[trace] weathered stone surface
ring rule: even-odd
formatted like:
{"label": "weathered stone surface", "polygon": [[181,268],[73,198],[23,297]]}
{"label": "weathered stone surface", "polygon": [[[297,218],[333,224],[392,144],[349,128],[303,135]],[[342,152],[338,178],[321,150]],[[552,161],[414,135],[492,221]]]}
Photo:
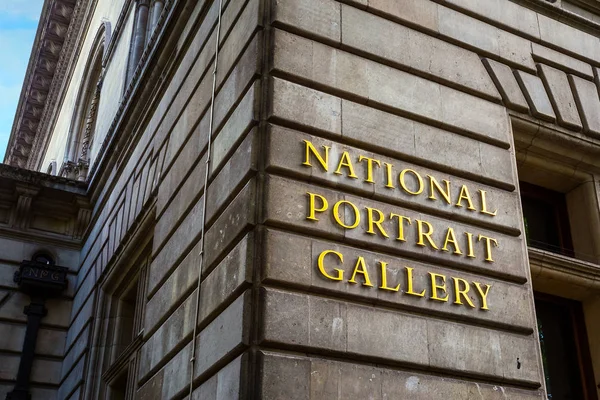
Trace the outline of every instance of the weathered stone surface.
{"label": "weathered stone surface", "polygon": [[502,96],[502,98],[506,106],[522,112],[529,112],[529,107],[517,82],[512,70],[509,66],[505,65],[490,59],[484,58],[483,62]]}
{"label": "weathered stone surface", "polygon": [[[290,228],[333,238],[371,249],[383,249],[398,254],[436,262],[492,276],[497,276],[525,283],[528,275],[524,258],[522,239],[443,219],[425,214],[328,189],[318,187],[284,178],[269,176],[266,185],[265,212],[264,221],[268,224]],[[464,252],[461,256],[440,250],[449,225],[455,231],[459,247],[466,249],[468,245],[466,232],[472,233],[476,239],[479,234],[498,240],[498,247],[491,247],[494,262],[484,261],[485,250],[483,241],[473,243],[475,257],[466,257]],[[350,201],[356,206],[361,219],[355,229],[345,229],[332,216],[334,205],[341,200]],[[383,213],[382,227],[388,234],[387,238],[377,231],[367,234],[368,224],[365,207],[375,208]],[[437,243],[438,251],[429,245],[416,245],[419,239],[415,220],[424,220],[432,225],[432,242]],[[329,207],[325,213],[315,213],[316,221],[307,219],[309,215],[309,197],[308,193],[315,193],[327,199]],[[356,222],[352,209],[341,205],[337,215],[348,227]],[[399,239],[399,223],[387,218],[392,213],[410,218],[411,224],[403,223],[403,241]],[[316,206],[320,207],[321,203],[316,198]]]}
{"label": "weathered stone surface", "polygon": [[272,23],[277,26],[282,25],[288,26],[300,31],[304,34],[312,36],[316,35],[327,40],[335,42],[340,42],[341,38],[341,5],[336,1],[321,1],[317,3],[313,0],[274,0],[271,15]]}
{"label": "weathered stone surface", "polygon": [[[157,287],[172,271],[177,262],[183,255],[187,254],[188,248],[197,240],[200,233],[203,220],[203,197],[200,198],[185,217],[181,223],[157,254],[154,259],[149,269],[148,280],[148,292],[153,293]],[[155,246],[153,248],[154,253],[158,250]]]}
{"label": "weathered stone surface", "polygon": [[[499,95],[492,81],[481,63],[477,54],[382,18],[346,5],[342,5],[342,46],[350,47],[397,65],[429,75],[453,86],[493,99],[499,99]],[[384,41],[380,40],[383,33],[388,38]],[[468,75],[464,73],[465,69],[469,71]]]}
{"label": "weathered stone surface", "polygon": [[518,70],[516,73],[517,78],[529,105],[533,116],[547,121],[554,122],[556,118],[551,102],[542,81],[539,77]]}
{"label": "weathered stone surface", "polygon": [[190,370],[191,342],[181,350],[163,367],[146,382],[137,392],[136,397],[146,400],[154,400],[171,399],[176,395],[181,393],[188,388],[190,375]]}
{"label": "weathered stone surface", "polygon": [[[253,258],[253,233],[248,233],[215,268],[202,283],[200,311],[200,320],[202,320],[212,312],[241,290],[245,282],[249,282],[251,278],[250,270]],[[150,334],[154,331],[157,324],[166,317],[171,310],[179,303],[183,295],[190,292],[192,288],[197,282],[200,257],[199,244],[192,249],[188,255],[148,302],[144,316],[144,328],[146,333]]]}
{"label": "weathered stone surface", "polygon": [[532,43],[532,53],[535,59],[549,65],[585,76],[589,78],[593,78],[593,73],[592,68],[589,64],[569,56],[536,43]]}
{"label": "weathered stone surface", "polygon": [[580,115],[583,122],[584,132],[590,136],[600,138],[600,101],[598,89],[594,83],[572,75],[570,75],[569,78],[572,85]]}
{"label": "weathered stone surface", "polygon": [[478,51],[497,56],[511,63],[513,63],[530,70],[535,70],[535,66],[531,57],[531,46],[530,41],[476,19],[457,11],[444,7],[439,7],[438,13],[439,27],[439,31],[440,35],[450,38]]}
{"label": "weathered stone surface", "polygon": [[[221,257],[224,251],[231,246],[235,239],[253,226],[255,222],[255,209],[256,197],[255,195],[256,183],[254,179],[249,182],[246,185],[223,212],[207,232],[205,244],[206,254],[205,265],[208,269],[217,259]],[[222,232],[228,232],[225,236]]]}
{"label": "weathered stone surface", "polygon": [[195,319],[193,314],[196,312],[197,300],[197,289],[175,311],[163,324],[160,328],[149,337],[141,348],[140,356],[139,379],[143,379],[175,349],[191,336]]}
{"label": "weathered stone surface", "polygon": [[[517,235],[520,233],[520,223],[514,216],[519,213],[519,200],[516,192],[509,192],[456,177],[447,173],[433,170],[417,165],[375,154],[361,149],[325,139],[272,125],[268,135],[267,167],[271,170],[283,172],[290,175],[301,176],[308,180],[359,193],[364,196],[395,203],[404,204],[438,213],[447,213],[450,218],[467,220],[477,224],[492,225]],[[479,196],[478,190],[486,191],[486,203],[491,212],[496,211],[496,215],[492,216],[455,206],[460,189],[463,185],[467,186],[475,196]],[[419,153],[423,152],[422,158],[431,157],[439,158],[459,152],[460,148],[453,149],[449,142],[442,143],[446,151],[436,148],[439,143],[439,138],[428,141],[421,135],[415,135],[418,141]],[[405,169],[415,170],[424,180],[424,196],[412,196],[400,188],[398,176]],[[443,185],[443,180],[450,181],[451,204],[443,200],[431,190],[431,184],[427,176],[431,176]],[[324,170],[315,156],[308,157],[312,166],[303,165],[306,161],[306,141],[312,143],[320,154],[324,154],[327,147],[328,172]],[[347,153],[357,178],[334,173],[342,155]],[[465,170],[471,170],[480,166],[480,157],[463,157]],[[368,162],[360,161],[362,156],[374,160],[369,174]],[[476,208],[481,209],[482,203],[480,198],[475,198]],[[510,153],[505,152],[505,163],[509,163]],[[441,160],[443,164],[452,163],[451,159],[456,157]],[[391,189],[388,174],[393,174]],[[437,200],[430,199],[432,192]],[[478,146],[475,151],[476,155],[479,151]],[[461,148],[466,152],[467,148]]]}
{"label": "weathered stone surface", "polygon": [[[418,26],[420,28],[428,30],[434,33],[438,33],[438,5],[429,1],[421,1],[417,2],[410,0],[397,0],[392,2],[385,0],[368,0],[368,6],[369,11],[374,11],[387,17],[393,19],[409,24]],[[367,0],[364,0],[366,4]]]}
{"label": "weathered stone surface", "polygon": [[566,73],[551,67],[544,65],[538,65],[552,104],[557,113],[558,123],[566,127],[577,130],[581,129],[582,125],[579,116],[571,88]]}
{"label": "weathered stone surface", "polygon": [[203,329],[197,339],[196,358],[194,376],[198,377],[202,375],[216,363],[229,355],[241,350],[249,344],[250,326],[250,307],[249,303],[251,298],[250,292],[248,290],[238,298],[226,309],[220,314],[207,326]]}
{"label": "weathered stone surface", "polygon": [[[502,324],[504,328],[517,329],[523,332],[533,332],[532,320],[533,310],[529,294],[530,286],[506,283],[496,280],[402,258],[371,252],[360,248],[341,245],[337,243],[314,239],[270,229],[266,235],[265,260],[263,270],[263,280],[269,283],[276,282],[300,287],[305,290],[358,298],[369,303],[416,310],[424,315],[440,314],[456,320],[468,320],[488,324]],[[446,276],[449,298],[447,302],[431,301],[431,289],[429,272]],[[470,282],[471,290],[469,294],[473,307],[468,306],[464,298],[460,301],[462,305],[456,303],[456,293],[450,277],[460,278]],[[363,278],[359,275],[356,285],[349,282],[359,257],[363,257],[372,287],[365,286]],[[343,263],[332,253],[323,259],[326,273],[337,278],[337,270],[343,271],[343,278],[339,281],[328,279],[319,271],[318,260],[321,253],[328,250],[338,251],[343,257]],[[489,310],[482,310],[483,305],[481,296],[477,295],[473,282],[491,285],[486,300]],[[406,267],[413,268],[412,280],[416,293],[426,289],[423,298],[408,294]],[[399,284],[399,291],[381,290],[383,285],[380,262],[386,263],[386,287],[394,288]]]}
{"label": "weathered stone surface", "polygon": [[291,400],[342,400],[353,398],[380,400],[394,399],[429,400],[469,400],[473,399],[500,400],[506,399],[517,400],[540,400],[546,398],[539,390],[521,390],[500,386],[447,378],[419,373],[413,373],[365,364],[356,364],[311,357],[260,351],[260,361],[261,399],[268,400],[286,399]]}
{"label": "weathered stone surface", "polygon": [[490,0],[486,1],[470,0],[446,0],[446,3],[460,8],[464,10],[508,27],[534,39],[539,39],[540,36],[536,12],[514,3],[501,0]]}
{"label": "weathered stone surface", "polygon": [[256,172],[257,166],[257,138],[256,129],[251,131],[217,175],[208,188],[206,208],[206,220],[209,225],[212,221],[233,194]]}
{"label": "weathered stone surface", "polygon": [[[296,76],[345,94],[348,97],[417,115],[424,118],[455,127],[484,140],[492,141],[508,147],[508,117],[503,107],[416,76],[286,32],[275,30],[274,35],[274,57],[272,67],[274,72]],[[282,105],[278,107],[292,107],[304,114],[317,107],[313,104],[310,108],[295,104]],[[273,102],[278,105],[277,87],[274,87]],[[315,117],[311,114],[302,116],[304,120],[310,121]],[[317,94],[313,92],[308,104],[313,103]],[[322,106],[317,106],[328,115],[333,114]],[[282,111],[272,110],[271,115]],[[331,127],[329,122],[324,128]]]}
{"label": "weathered stone surface", "polygon": [[213,142],[212,149],[210,170],[211,174],[220,168],[226,160],[232,149],[236,147],[239,142],[258,118],[257,91],[260,89],[258,83],[254,83],[237,106]]}
{"label": "weathered stone surface", "polygon": [[582,31],[541,14],[538,14],[538,22],[540,31],[540,35],[542,43],[548,43],[552,45],[557,46],[569,52],[574,53],[582,57],[596,61],[600,61],[600,42],[597,37]]}
{"label": "weathered stone surface", "polygon": [[[271,289],[264,289],[262,293],[264,324],[261,333],[261,341],[268,343],[276,343],[335,352],[346,357],[366,357],[446,371],[456,374],[466,374],[529,385],[541,385],[540,366],[535,335],[517,335],[440,320],[347,303],[309,295],[292,293]],[[517,357],[521,365],[517,369]]]}
{"label": "weathered stone surface", "polygon": [[247,361],[244,356],[240,356],[221,369],[221,370],[195,390],[192,395],[192,400],[240,400],[244,398],[245,390],[244,386]]}
{"label": "weathered stone surface", "polygon": [[283,117],[298,124],[320,130],[340,134],[341,132],[341,99],[327,94],[282,80],[275,78],[272,82],[272,99],[270,106],[269,115],[272,117]]}
{"label": "weathered stone surface", "polygon": [[[58,330],[40,328],[38,332],[38,338],[39,342],[36,346],[35,351],[36,355],[60,357],[64,356],[63,349],[66,336],[66,332]],[[16,324],[2,324],[2,330],[3,334],[0,337],[0,350],[13,353],[18,353],[22,351],[26,329],[26,325]]]}

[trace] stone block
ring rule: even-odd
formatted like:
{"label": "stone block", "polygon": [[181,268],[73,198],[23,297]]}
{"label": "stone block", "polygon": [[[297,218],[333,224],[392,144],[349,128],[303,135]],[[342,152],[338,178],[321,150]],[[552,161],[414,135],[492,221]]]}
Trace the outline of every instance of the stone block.
{"label": "stone block", "polygon": [[[381,400],[391,399],[436,400],[458,399],[463,400],[480,398],[488,400],[500,400],[509,398],[516,400],[541,400],[546,398],[540,390],[523,390],[471,381],[437,376],[370,365],[324,359],[317,356],[311,357],[260,351],[260,376],[261,398],[265,400],[287,399],[292,400],[343,400],[351,398],[365,398]],[[358,392],[365,396],[354,397]]]}
{"label": "stone block", "polygon": [[[515,216],[519,207],[519,199],[516,192],[508,192],[459,178],[446,172],[441,172],[410,163],[368,152],[358,148],[273,125],[268,134],[267,169],[301,177],[305,180],[358,193],[363,196],[447,214],[453,219],[461,219],[471,221],[477,224],[492,225],[514,234],[520,234],[521,223]],[[419,157],[445,165],[457,163],[455,155],[472,151],[474,157],[461,157],[460,168],[471,171],[481,167],[478,142],[473,148],[465,147],[460,139],[455,146],[453,141],[440,141],[437,128],[416,136]],[[486,192],[486,207],[491,207],[490,211],[496,211],[496,215],[492,216],[455,206],[460,189],[463,185],[469,187],[475,196],[476,208],[481,209],[483,205],[477,191],[482,190]],[[416,171],[424,180],[424,196],[410,195],[399,187],[399,174],[406,169]],[[438,198],[437,202],[431,199],[431,186],[427,176],[431,176],[443,185],[443,180],[449,181],[451,204]],[[314,156],[310,157],[311,166],[303,165],[306,159],[306,142],[311,143],[321,155],[327,147],[327,171],[325,171]],[[357,179],[335,173],[336,167],[342,159],[342,154],[347,154],[355,172]],[[501,160],[510,165],[510,153],[505,151]],[[368,163],[361,161],[361,156],[373,160],[370,172]]]}
{"label": "stone block", "polygon": [[518,81],[530,107],[532,115],[537,118],[552,122],[556,121],[556,117],[549,97],[542,81],[539,77],[522,71],[516,71],[516,76]]}
{"label": "stone block", "polygon": [[201,285],[201,297],[199,315],[199,320],[203,321],[219,309],[236,297],[252,283],[252,275],[254,255],[254,235],[251,231],[236,246],[217,266],[206,278]]}
{"label": "stone block", "polygon": [[[256,198],[255,193],[256,187],[256,183],[253,178],[239,193],[218,218],[213,225],[207,232],[205,244],[206,255],[205,256],[205,265],[208,270],[214,262],[222,256],[223,252],[229,248],[241,234],[250,229],[255,223],[255,214]],[[227,235],[222,234],[227,231]]]}
{"label": "stone block", "polygon": [[[472,175],[472,179],[482,179],[510,189],[514,188],[514,174],[509,162],[510,154],[503,149],[463,136],[362,105],[343,100],[342,105],[343,130],[342,137],[349,141],[367,149],[400,158],[408,157],[415,158],[424,164],[431,164],[444,170],[454,171],[458,173]],[[453,157],[450,152],[446,152],[446,145],[451,144],[461,149],[460,154],[467,153],[472,157]],[[434,159],[431,145],[438,146],[444,146],[444,151],[435,152]],[[491,169],[487,164],[488,158],[496,161]]]}
{"label": "stone block", "polygon": [[341,41],[341,10],[340,3],[333,1],[321,1],[317,3],[313,0],[275,0],[272,5],[271,20],[275,26],[283,25],[299,31],[308,36],[314,36],[337,43]]}
{"label": "stone block", "polygon": [[136,393],[136,398],[147,400],[163,400],[171,399],[177,395],[182,395],[189,385],[190,372],[191,342],[181,350],[163,367],[146,382],[143,385]]}
{"label": "stone block", "polygon": [[[342,46],[350,47],[397,65],[401,68],[408,68],[444,81],[451,85],[482,96],[493,99],[500,99],[499,94],[482,64],[477,54],[377,16],[342,4],[343,17],[342,24]],[[389,39],[385,41],[380,40],[383,34]],[[464,74],[464,70],[470,70],[468,76]],[[411,8],[420,7],[416,5]]]}
{"label": "stone block", "polygon": [[[201,295],[200,322],[202,320],[229,299],[237,294],[245,282],[249,282],[251,278],[249,271],[252,265],[253,243],[253,235],[250,233],[245,236],[217,266],[202,284]],[[190,292],[193,286],[197,284],[197,280],[199,273],[198,269],[200,264],[200,242],[189,253],[173,273],[155,293],[148,302],[144,316],[144,329],[146,334],[151,334],[155,329],[157,324],[165,318],[181,300],[182,296]]]}
{"label": "stone block", "polygon": [[[340,240],[369,249],[380,249],[400,255],[418,258],[490,276],[495,276],[520,282],[526,282],[528,275],[524,255],[522,239],[457,222],[359,197],[324,188],[318,187],[284,178],[269,176],[266,185],[265,211],[264,222],[272,226],[288,228]],[[369,226],[366,206],[379,210],[384,216],[381,226],[387,237],[378,230],[368,233]],[[314,220],[310,220],[309,197],[308,193],[318,194],[327,200],[328,206],[323,213],[315,212]],[[449,226],[453,229],[461,254],[452,254],[442,250]],[[419,230],[429,231],[428,225],[417,220],[425,221],[431,225],[431,239],[435,247],[419,234]],[[334,220],[335,204],[341,201],[351,202],[356,208],[356,214],[360,218],[358,222],[352,208],[348,204],[340,203],[336,216],[341,223]],[[392,213],[410,219],[410,225],[403,219],[403,233],[399,232],[399,217],[392,219],[388,218]],[[472,234],[473,250],[471,256],[467,257],[469,237],[468,233]],[[493,238],[498,244],[497,248],[490,240],[490,248],[487,249],[485,237]],[[315,197],[315,208],[321,208],[322,204],[320,198]],[[495,261],[489,261],[488,255]]]}
{"label": "stone block", "polygon": [[[351,296],[364,302],[398,308],[406,308],[423,315],[439,314],[457,320],[467,320],[489,325],[501,325],[505,329],[511,329],[523,332],[532,332],[533,328],[531,322],[533,310],[527,286],[503,282],[498,280],[402,258],[368,251],[358,247],[353,247],[269,229],[265,241],[265,257],[262,278],[266,283],[276,282],[281,284],[295,286],[313,292],[322,292],[336,296]],[[444,302],[430,300],[432,296],[429,272],[445,276],[448,300]],[[372,287],[365,286],[360,274],[356,284],[349,283],[359,257],[363,258]],[[332,249],[343,256],[343,263],[335,255],[330,254],[323,258],[325,272],[336,278],[338,273],[336,269],[342,271],[342,279],[338,281],[326,278],[319,269],[318,260],[322,253]],[[470,285],[468,294],[472,307],[463,297],[458,299],[453,278],[464,279]],[[492,285],[486,296],[487,310],[483,310],[482,296],[477,294],[474,282],[478,282],[484,289],[486,285]],[[425,288],[424,297],[419,297],[408,294],[408,280],[406,267],[412,268],[411,281],[416,292],[420,292]],[[386,263],[386,286],[393,289],[399,285],[398,291],[382,290],[383,284],[380,262]],[[456,304],[457,298],[462,304]]]}
{"label": "stone block", "polygon": [[192,393],[192,400],[240,400],[244,398],[245,390],[244,384],[245,380],[246,367],[247,361],[243,355],[230,362],[217,373],[207,381],[202,384]]}
{"label": "stone block", "polygon": [[140,353],[140,366],[138,371],[140,380],[144,380],[158,365],[164,362],[175,349],[179,348],[184,341],[188,340],[192,334],[197,303],[197,291],[194,291],[147,340],[142,347]]}
{"label": "stone block", "polygon": [[157,287],[164,279],[168,277],[177,264],[179,259],[186,254],[190,247],[199,237],[203,220],[203,197],[200,198],[188,213],[174,232],[171,237],[167,240],[162,248],[158,249],[153,244],[153,251],[156,255],[149,269],[148,278],[148,292],[153,293]]}
{"label": "stone block", "polygon": [[600,101],[598,89],[594,83],[570,74],[569,79],[572,86],[579,111],[584,128],[584,133],[595,138],[600,138]]}
{"label": "stone block", "polygon": [[573,95],[566,73],[551,67],[544,65],[539,65],[539,69],[545,85],[547,92],[550,96],[550,100],[557,113],[558,123],[568,128],[576,130],[580,130],[582,126]]}
{"label": "stone block", "polygon": [[237,106],[214,140],[212,146],[211,162],[210,169],[211,175],[222,166],[233,149],[237,148],[237,145],[251,127],[258,119],[258,115],[257,94],[260,87],[258,83],[254,83]]}
{"label": "stone block", "polygon": [[71,316],[71,324],[68,330],[67,337],[65,344],[65,351],[68,351],[75,340],[80,334],[85,327],[90,321],[93,315],[94,296],[90,296],[86,301],[81,309],[78,313]]}
{"label": "stone block", "polygon": [[497,87],[506,106],[515,110],[527,113],[529,110],[527,103],[513,73],[512,69],[508,66],[484,57],[483,62]]}
{"label": "stone block", "polygon": [[431,1],[421,1],[417,2],[410,0],[397,0],[392,2],[384,0],[368,0],[368,10],[383,15],[388,18],[411,25],[417,26],[421,29],[425,29],[434,33],[438,33],[438,9],[441,7]]}
{"label": "stone block", "polygon": [[535,60],[540,61],[548,65],[556,67],[556,68],[580,75],[592,79],[593,75],[592,67],[587,63],[576,59],[567,55],[536,43],[532,43],[532,53]]}
{"label": "stone block", "polygon": [[452,5],[468,12],[492,21],[498,24],[503,25],[519,32],[531,38],[539,40],[540,36],[536,12],[532,10],[514,3],[501,0],[490,0],[482,2],[477,0],[447,0],[446,4]]}
{"label": "stone block", "polygon": [[208,225],[227,203],[228,199],[257,171],[257,138],[256,129],[254,129],[247,136],[224,166],[209,185],[208,190],[206,208],[207,223]]}
{"label": "stone block", "polygon": [[250,291],[246,291],[201,331],[197,339],[196,358],[194,373],[194,377],[200,377],[222,359],[241,350],[249,344],[250,326],[250,301],[251,295]]}
{"label": "stone block", "polygon": [[247,44],[251,39],[256,31],[262,24],[261,1],[248,1],[235,23],[230,21],[232,28],[228,36],[221,36],[222,48],[219,53],[219,67],[217,71],[217,86],[221,83],[229,73],[234,66],[241,53],[244,51]]}
{"label": "stone block", "polygon": [[[389,363],[400,363],[421,368],[430,368],[461,376],[467,374],[481,378],[489,378],[526,386],[541,385],[541,380],[537,341],[533,335],[519,335],[473,326],[464,325],[449,321],[417,316],[373,307],[369,307],[302,294],[293,293],[272,289],[263,289],[262,295],[263,313],[263,325],[260,337],[261,342],[298,347],[314,352],[326,351],[336,355],[354,359],[361,358],[384,360]],[[341,344],[336,341],[334,347],[327,347],[329,341],[343,331],[347,332]],[[345,309],[345,314],[335,313]],[[517,369],[517,357],[520,363]]]}
{"label": "stone block", "polygon": [[85,369],[86,357],[82,357],[77,363],[67,376],[62,379],[58,392],[57,399],[67,399],[69,395],[77,390],[77,387],[81,385],[83,381],[83,376]]}
{"label": "stone block", "polygon": [[600,61],[600,42],[597,37],[570,26],[555,19],[538,13],[538,22],[540,31],[540,35],[542,44],[546,43],[565,50],[568,52],[576,54],[581,57],[595,61]]}
{"label": "stone block", "polygon": [[269,115],[272,118],[281,118],[295,123],[304,126],[336,134],[341,134],[341,99],[335,97],[321,92],[298,85],[279,79],[272,79],[272,99],[270,104]]}
{"label": "stone block", "polygon": [[66,354],[64,354],[64,358],[62,364],[62,368],[61,377],[66,377],[74,366],[76,361],[78,361],[83,354],[88,351],[89,345],[89,332],[90,328],[88,325],[74,343]]}
{"label": "stone block", "polygon": [[[396,69],[286,32],[275,30],[273,71],[297,77],[345,94],[344,97],[408,113],[454,127],[484,140],[496,142],[507,148],[508,144],[508,118],[503,107]],[[321,129],[335,132],[340,130],[331,126],[331,120],[338,114],[320,100],[318,92],[310,90],[310,97],[306,96],[309,104],[286,101],[286,108],[293,107],[302,119],[297,122],[312,126],[315,118],[313,110],[318,109],[326,113],[326,123],[319,125]],[[283,88],[276,81],[273,94],[273,104],[270,115],[281,114],[283,110],[277,110],[282,95],[277,93],[282,89],[307,91],[287,82]]]}

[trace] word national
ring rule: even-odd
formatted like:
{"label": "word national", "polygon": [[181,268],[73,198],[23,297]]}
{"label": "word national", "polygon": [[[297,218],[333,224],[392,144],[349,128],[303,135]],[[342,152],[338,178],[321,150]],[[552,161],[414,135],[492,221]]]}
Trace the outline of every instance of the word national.
{"label": "word national", "polygon": [[[345,177],[354,180],[362,180],[367,183],[381,185],[385,188],[391,190],[399,189],[402,194],[410,196],[424,196],[430,201],[439,201],[451,206],[460,208],[464,207],[471,212],[477,212],[492,217],[497,216],[497,209],[492,211],[488,204],[487,191],[480,189],[471,191],[467,185],[460,185],[454,188],[450,181],[445,179],[437,179],[429,174],[424,176],[417,171],[409,168],[401,169],[396,169],[393,164],[360,154],[353,156],[347,151],[330,155],[331,146],[321,146],[320,150],[311,142],[303,139],[304,147],[304,158],[302,165],[306,167],[319,168],[325,172]],[[362,176],[357,175],[357,171],[362,171]]]}

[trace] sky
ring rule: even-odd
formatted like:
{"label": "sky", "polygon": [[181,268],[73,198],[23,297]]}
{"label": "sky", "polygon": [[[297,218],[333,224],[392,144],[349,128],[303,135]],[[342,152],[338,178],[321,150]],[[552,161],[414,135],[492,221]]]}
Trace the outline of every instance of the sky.
{"label": "sky", "polygon": [[0,0],[0,163],[4,158],[5,150],[9,139],[16,110],[35,35],[43,3],[43,0]]}

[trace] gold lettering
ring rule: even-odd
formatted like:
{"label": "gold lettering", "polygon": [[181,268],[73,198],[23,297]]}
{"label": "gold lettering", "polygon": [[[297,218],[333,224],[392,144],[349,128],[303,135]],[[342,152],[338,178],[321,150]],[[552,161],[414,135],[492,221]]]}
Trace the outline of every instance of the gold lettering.
{"label": "gold lettering", "polygon": [[393,185],[392,172],[392,164],[386,163],[384,161],[384,163],[386,170],[386,183],[385,187],[388,188],[393,189],[396,187]]}
{"label": "gold lettering", "polygon": [[[468,295],[469,289],[470,291],[470,286],[468,282],[464,279],[458,278],[453,277],[454,283],[455,295],[455,299],[454,304],[463,305],[461,299],[461,295],[471,308],[475,308],[475,307]],[[460,289],[461,283],[463,288]]]}
{"label": "gold lettering", "polygon": [[486,284],[485,287],[486,287],[484,292],[483,289],[482,291],[481,284],[477,282],[473,282],[474,286],[475,285],[478,292],[481,297],[482,304],[481,309],[484,310],[489,310],[487,302],[487,296],[488,296],[491,285]]}
{"label": "gold lettering", "polygon": [[[370,207],[366,207],[367,211],[368,224],[368,228],[367,233],[375,235],[374,227],[377,227],[382,236],[389,239],[389,236],[381,225],[384,220],[384,214],[380,210]],[[374,219],[373,215],[375,212],[378,216],[378,219]]]}
{"label": "gold lettering", "polygon": [[398,218],[398,236],[396,240],[401,241],[405,241],[404,232],[403,221],[407,221],[410,226],[412,223],[410,218],[400,215],[393,213],[390,214],[390,219],[392,219],[396,217]]}
{"label": "gold lettering", "polygon": [[441,187],[437,180],[431,175],[427,175],[430,181],[430,195],[428,198],[431,200],[437,200],[434,191],[435,188],[438,192],[448,204],[451,204],[450,187],[450,182],[444,179],[443,181],[446,186],[445,190]]}
{"label": "gold lettering", "polygon": [[497,240],[480,234],[478,238],[478,242],[484,239],[486,243],[485,242],[486,252],[485,261],[491,262],[495,262],[494,261],[492,257],[492,250],[491,246],[492,242],[497,248],[498,246],[498,242]]}
{"label": "gold lettering", "polygon": [[361,155],[360,157],[359,155],[359,162],[366,161],[367,161],[367,177],[364,182],[374,183],[373,176],[373,164],[378,165],[376,166],[381,167],[381,162],[378,160],[372,158],[366,157]]}
{"label": "gold lettering", "polygon": [[352,164],[349,153],[346,151],[344,151],[341,157],[336,170],[334,173],[340,175],[342,175],[341,168],[345,166],[348,170],[348,176],[355,179],[358,179],[358,176],[355,174],[353,165]]}
{"label": "gold lettering", "polygon": [[413,272],[414,268],[406,267],[405,267],[407,274],[407,289],[406,294],[413,295],[419,297],[424,297],[425,295],[425,289],[418,293],[414,291],[413,280]]}
{"label": "gold lettering", "polygon": [[465,232],[466,235],[468,240],[467,249],[467,257],[471,258],[475,258],[474,250],[473,245],[473,234],[471,233]]}
{"label": "gold lettering", "polygon": [[493,212],[488,211],[487,206],[486,193],[487,192],[483,190],[479,190],[481,202],[481,213],[486,214],[492,216],[496,216],[497,214],[497,209]]}
{"label": "gold lettering", "polygon": [[[360,221],[360,214],[358,208],[354,204],[349,201],[345,200],[339,200],[334,206],[333,211],[333,215],[336,222],[341,226],[347,229],[355,229],[359,225]],[[347,204],[351,207],[354,212],[354,223],[351,225],[347,225],[340,219],[339,214],[339,207],[343,204]]]}
{"label": "gold lettering", "polygon": [[[307,192],[309,196],[309,214],[306,219],[315,221],[319,221],[315,214],[317,212],[321,213],[328,209],[328,202],[325,197],[318,194]],[[316,198],[319,198],[322,204],[321,208],[316,208],[315,202]]]}
{"label": "gold lettering", "polygon": [[[429,272],[431,280],[431,288],[432,290],[431,299],[436,301],[447,302],[449,297],[447,293],[446,286],[446,276],[438,274]],[[438,290],[442,291],[445,297],[438,297]],[[442,282],[441,284],[437,284],[437,278],[441,278]]]}
{"label": "gold lettering", "polygon": [[336,268],[332,269],[337,272],[336,276],[329,275],[326,271],[324,265],[324,258],[329,254],[335,255],[339,259],[340,263],[343,263],[343,255],[337,251],[331,250],[326,250],[321,252],[318,258],[318,268],[322,275],[331,280],[337,281],[341,281],[343,278],[343,270]]}
{"label": "gold lettering", "polygon": [[359,256],[356,263],[351,279],[347,282],[357,284],[356,280],[355,279],[357,274],[362,274],[364,279],[363,287],[364,286],[372,287],[373,286],[370,281],[367,269],[366,268],[365,261],[363,257]]}
{"label": "gold lettering", "polygon": [[380,289],[384,290],[395,291],[393,292],[398,292],[400,288],[400,284],[399,284],[394,288],[388,287],[387,278],[387,263],[382,261],[380,261],[381,271],[381,284]]}
{"label": "gold lettering", "polygon": [[[431,236],[433,233],[433,228],[429,222],[424,221],[420,220],[416,220],[417,222],[418,240],[417,245],[422,246],[426,246],[424,239],[428,239],[427,240],[431,247],[437,250],[439,249],[437,245],[433,242]],[[426,232],[422,229],[425,224],[428,227]]]}
{"label": "gold lettering", "polygon": [[[422,179],[420,175],[415,171],[411,169],[405,169],[400,173],[399,178],[400,184],[403,189],[408,193],[412,195],[418,195],[423,192],[424,188],[424,184]],[[405,178],[405,174],[407,173],[411,173],[414,175],[418,182],[418,189],[415,191],[410,190],[406,185]]]}
{"label": "gold lettering", "polygon": [[312,168],[312,164],[310,162],[310,155],[312,154],[318,161],[325,172],[328,172],[328,152],[331,146],[322,146],[324,150],[324,157],[322,157],[314,146],[311,142],[307,140],[302,140],[305,144],[305,161],[301,164]]}
{"label": "gold lettering", "polygon": [[454,246],[454,250],[453,254],[459,255],[463,255],[459,247],[459,245],[456,239],[454,231],[450,226],[447,231],[447,232],[442,250],[445,251],[449,252],[448,245],[450,243]]}
{"label": "gold lettering", "polygon": [[466,185],[462,185],[456,205],[456,207],[463,207],[462,203],[463,199],[467,201],[467,209],[473,211],[477,210],[473,207],[473,205],[469,191]]}

